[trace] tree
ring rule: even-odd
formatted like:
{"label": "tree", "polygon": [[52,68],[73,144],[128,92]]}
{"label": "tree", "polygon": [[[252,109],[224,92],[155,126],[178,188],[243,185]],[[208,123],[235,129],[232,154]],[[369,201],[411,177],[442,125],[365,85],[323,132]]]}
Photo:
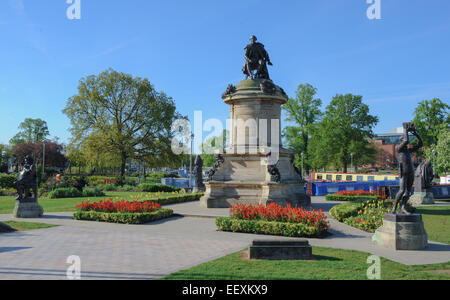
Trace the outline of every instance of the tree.
{"label": "tree", "polygon": [[28,142],[34,143],[38,141],[42,141],[49,136],[49,132],[48,127],[46,121],[40,119],[36,119],[26,118],[19,126],[20,131],[10,140],[10,144],[14,146],[23,143],[30,143]]}
{"label": "tree", "polygon": [[444,175],[450,174],[450,129],[443,129],[438,135],[437,144],[431,146],[426,149],[425,155],[427,159],[432,162],[435,174]]}
{"label": "tree", "polygon": [[[283,107],[287,114],[286,121],[295,122],[296,126],[287,126],[284,130],[284,134],[288,147],[296,152],[296,163],[297,167],[305,167],[307,173],[309,174],[310,164],[308,152],[309,140],[316,125],[322,114],[320,109],[322,102],[319,98],[314,98],[318,90],[309,84],[300,84],[297,90],[295,99],[289,99],[288,101]],[[300,162],[302,158],[304,162]]]}
{"label": "tree", "polygon": [[358,163],[371,162],[375,159],[375,151],[369,141],[373,136],[373,128],[378,122],[378,117],[369,114],[369,107],[362,102],[362,96],[348,94],[344,95],[336,95],[326,109],[325,115],[318,125],[318,129],[313,131],[314,135],[312,139],[314,143],[311,148],[310,154],[313,158],[312,164],[316,167],[321,167],[332,166],[336,168],[342,168],[345,173],[351,161],[352,153],[354,158]]}
{"label": "tree", "polygon": [[437,144],[439,132],[445,129],[450,129],[450,115],[449,111],[450,107],[439,99],[435,98],[432,100],[425,100],[419,103],[418,107],[415,110],[414,124],[415,124],[418,132],[422,138],[425,146],[426,147]]}
{"label": "tree", "polygon": [[155,156],[161,151],[162,146],[169,145],[172,137],[171,126],[173,121],[180,117],[176,110],[174,101],[163,92],[157,92],[148,80],[122,73],[110,69],[96,76],[94,75],[81,79],[78,88],[78,94],[68,99],[64,112],[71,120],[72,143],[79,143],[94,133],[103,137],[105,147],[120,158],[120,175],[123,180],[125,173],[126,163],[128,158]]}
{"label": "tree", "polygon": [[[32,157],[36,163],[42,164],[44,157],[43,153],[44,149],[43,142],[39,141],[35,142],[22,143],[17,145],[12,148],[12,152],[14,156],[17,163],[24,161],[25,157],[28,156]],[[60,144],[56,141],[46,141],[45,146],[45,168],[65,168],[66,166],[67,160],[64,155],[64,145]]]}
{"label": "tree", "polygon": [[12,154],[11,149],[8,145],[0,144],[0,173],[7,173],[8,171],[8,166],[9,162],[12,157]]}

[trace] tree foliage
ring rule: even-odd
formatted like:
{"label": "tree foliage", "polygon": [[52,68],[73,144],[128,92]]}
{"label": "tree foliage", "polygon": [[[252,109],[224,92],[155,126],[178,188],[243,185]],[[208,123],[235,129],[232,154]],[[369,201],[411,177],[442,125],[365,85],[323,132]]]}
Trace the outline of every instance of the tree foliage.
{"label": "tree foliage", "polygon": [[92,75],[80,80],[77,94],[68,99],[64,112],[71,120],[72,144],[89,143],[89,138],[95,137],[101,137],[100,142],[105,154],[111,154],[120,158],[121,175],[123,179],[127,158],[139,158],[158,157],[168,159],[172,156],[169,146],[172,137],[171,126],[174,119],[179,118],[173,99],[168,96],[163,92],[157,92],[148,80],[122,73],[110,69],[96,76]]}
{"label": "tree foliage", "polygon": [[435,98],[431,100],[425,100],[419,103],[418,107],[415,110],[414,124],[415,124],[418,132],[422,138],[425,146],[431,146],[436,144],[438,140],[438,136],[441,131],[446,129],[450,129],[450,107],[439,99]]}
{"label": "tree foliage", "polygon": [[342,168],[346,173],[351,161],[352,153],[354,160],[359,164],[371,162],[375,160],[376,151],[369,141],[373,136],[373,128],[378,122],[378,117],[370,115],[368,106],[362,102],[362,96],[347,94],[345,95],[336,95],[326,109],[325,115],[318,125],[317,129],[313,131],[312,143],[309,154],[311,157],[311,165],[315,168],[323,168],[331,166],[337,169]]}
{"label": "tree foliage", "polygon": [[433,167],[436,174],[441,175],[446,175],[450,174],[450,129],[442,129],[438,135],[437,140],[437,144],[428,147],[425,154],[427,159],[432,162]]}
{"label": "tree foliage", "polygon": [[40,119],[36,119],[26,118],[18,127],[20,131],[10,140],[10,144],[14,146],[23,143],[34,143],[38,141],[42,141],[49,136],[49,132],[47,124],[44,120]]}
{"label": "tree foliage", "polygon": [[[296,152],[296,163],[297,167],[305,167],[308,173],[311,164],[308,153],[309,144],[309,140],[322,114],[320,110],[322,103],[321,99],[315,98],[317,91],[318,90],[309,84],[300,84],[297,89],[295,99],[289,99],[287,103],[282,107],[287,114],[286,120],[290,122],[294,122],[296,126],[287,126],[284,130],[284,136],[288,147]],[[303,153],[303,162],[301,162],[301,156]]]}
{"label": "tree foliage", "polygon": [[[16,161],[18,164],[24,161],[25,157],[28,156],[32,157],[36,163],[42,164],[44,157],[43,153],[44,149],[43,142],[39,141],[35,142],[22,143],[17,145],[12,148],[12,152]],[[67,161],[66,157],[64,155],[64,146],[56,141],[45,141],[45,168],[65,168]]]}

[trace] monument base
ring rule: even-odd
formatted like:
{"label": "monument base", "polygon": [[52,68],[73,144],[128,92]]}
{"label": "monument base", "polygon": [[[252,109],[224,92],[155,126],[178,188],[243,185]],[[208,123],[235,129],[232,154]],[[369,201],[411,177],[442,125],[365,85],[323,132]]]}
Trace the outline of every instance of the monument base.
{"label": "monument base", "polygon": [[409,201],[410,204],[415,207],[422,205],[435,204],[435,201],[434,196],[431,190],[431,189],[424,192],[415,192],[411,197]]}
{"label": "monument base", "polygon": [[261,162],[267,156],[261,155],[243,155],[223,154],[223,160],[211,181],[205,183],[206,187],[205,195],[200,200],[200,206],[207,208],[226,208],[238,204],[251,204],[255,205],[259,204],[266,205],[273,202],[286,207],[289,203],[293,206],[311,206],[311,198],[305,193],[304,183],[292,164],[292,158],[288,155],[282,155],[278,161],[275,173],[278,172],[279,178],[271,174],[270,170],[270,166],[265,165]]}
{"label": "monument base", "polygon": [[35,198],[29,198],[21,200],[16,200],[16,203],[13,214],[15,218],[39,218],[43,216],[44,211],[42,207],[40,206]]}
{"label": "monument base", "polygon": [[428,237],[424,227],[421,215],[416,214],[410,215],[386,214],[383,225],[375,233],[372,238],[373,243],[379,246],[395,250],[420,250],[425,249],[428,245]]}
{"label": "monument base", "polygon": [[250,246],[248,251],[249,259],[281,260],[312,260],[312,248],[307,240],[295,240],[291,241],[283,240],[254,240]]}

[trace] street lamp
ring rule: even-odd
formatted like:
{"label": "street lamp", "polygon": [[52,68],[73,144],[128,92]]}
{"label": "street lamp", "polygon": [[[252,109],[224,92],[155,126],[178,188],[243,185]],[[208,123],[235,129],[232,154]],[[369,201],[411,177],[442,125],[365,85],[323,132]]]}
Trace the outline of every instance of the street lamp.
{"label": "street lamp", "polygon": [[43,145],[43,154],[42,169],[42,174],[44,177],[45,173],[45,149],[46,141],[45,139],[42,141]]}
{"label": "street lamp", "polygon": [[353,165],[353,159],[354,155],[355,154],[351,153],[351,166],[354,172],[355,170],[355,169]]}
{"label": "street lamp", "polygon": [[191,186],[192,176],[192,162],[193,146],[193,141],[195,136],[194,133],[191,133],[191,146],[190,157],[190,161],[189,178],[189,188],[193,187]]}

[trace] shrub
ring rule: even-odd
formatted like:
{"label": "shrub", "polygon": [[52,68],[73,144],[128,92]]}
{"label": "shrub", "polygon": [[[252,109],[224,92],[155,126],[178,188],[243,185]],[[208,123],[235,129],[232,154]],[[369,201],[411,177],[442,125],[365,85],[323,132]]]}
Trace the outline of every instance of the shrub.
{"label": "shrub", "polygon": [[118,189],[118,188],[115,184],[109,183],[111,184],[101,184],[96,187],[103,191],[117,191]]}
{"label": "shrub", "polygon": [[330,213],[333,218],[340,222],[342,222],[347,218],[357,215],[358,211],[362,206],[364,202],[348,202],[350,203],[346,203],[335,206],[331,208]]}
{"label": "shrub", "polygon": [[177,192],[181,191],[181,188],[165,185],[161,184],[149,183],[144,183],[139,186],[139,189],[144,192]]}
{"label": "shrub", "polygon": [[7,189],[14,188],[14,183],[16,180],[16,176],[12,175],[4,175],[0,174],[0,189]]}
{"label": "shrub", "polygon": [[326,196],[326,200],[329,201],[345,201],[349,202],[356,201],[377,200],[381,200],[381,198],[379,196],[375,195],[342,195],[334,194],[330,194]]}
{"label": "shrub", "polygon": [[162,208],[151,212],[137,213],[111,213],[91,211],[76,211],[74,214],[74,220],[86,220],[91,221],[106,222],[126,224],[142,224],[151,222],[163,219],[172,216],[174,210]]}
{"label": "shrub", "polygon": [[318,227],[302,223],[277,222],[273,221],[273,222],[261,220],[242,220],[231,217],[220,217],[216,219],[216,223],[218,230],[224,231],[250,233],[257,234],[277,235],[291,237],[317,237],[322,235],[327,231],[321,231]]}
{"label": "shrub", "polygon": [[200,192],[199,193],[183,194],[171,195],[161,196],[154,200],[152,200],[162,205],[166,205],[180,203],[192,201],[195,201],[201,198],[204,194],[205,193]]}
{"label": "shrub", "polygon": [[12,188],[3,188],[1,189],[0,190],[0,196],[15,196],[17,193],[16,189]]}
{"label": "shrub", "polygon": [[81,197],[84,195],[79,190],[73,187],[68,187],[70,188],[58,188],[52,191],[48,194],[49,198],[53,199],[64,198],[74,198]]}
{"label": "shrub", "polygon": [[85,188],[82,193],[83,197],[100,197],[105,196],[104,192],[102,191],[98,188]]}

